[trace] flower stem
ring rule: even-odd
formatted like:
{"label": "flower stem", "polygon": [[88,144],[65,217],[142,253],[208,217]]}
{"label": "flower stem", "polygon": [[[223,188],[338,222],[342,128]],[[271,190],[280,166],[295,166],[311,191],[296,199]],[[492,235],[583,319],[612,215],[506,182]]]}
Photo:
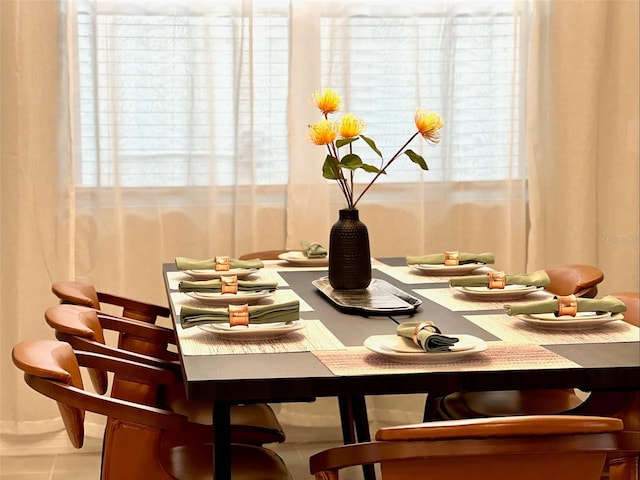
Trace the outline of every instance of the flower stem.
{"label": "flower stem", "polygon": [[408,145],[421,131],[416,131],[405,143],[389,160],[383,167],[374,177],[364,189],[357,198],[355,202],[352,202],[352,207],[350,208],[355,208],[359,201],[381,174],[383,174],[386,170],[391,164],[402,152]]}

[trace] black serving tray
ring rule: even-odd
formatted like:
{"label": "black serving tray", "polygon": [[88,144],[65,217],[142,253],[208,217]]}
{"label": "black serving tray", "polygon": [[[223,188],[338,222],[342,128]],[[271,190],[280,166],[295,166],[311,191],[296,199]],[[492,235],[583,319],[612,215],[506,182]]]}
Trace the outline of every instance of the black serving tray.
{"label": "black serving tray", "polygon": [[387,315],[395,313],[414,313],[421,304],[421,300],[380,279],[373,279],[367,289],[357,290],[336,290],[331,286],[327,277],[322,277],[311,283],[329,300],[339,308],[344,311],[370,315],[378,314]]}

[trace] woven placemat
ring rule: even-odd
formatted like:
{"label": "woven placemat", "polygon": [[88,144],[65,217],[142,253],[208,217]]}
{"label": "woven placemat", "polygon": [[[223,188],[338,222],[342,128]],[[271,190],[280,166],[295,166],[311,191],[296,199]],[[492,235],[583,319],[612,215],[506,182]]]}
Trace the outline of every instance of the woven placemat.
{"label": "woven placemat", "polygon": [[465,318],[504,341],[514,343],[531,343],[539,345],[595,343],[626,342],[640,341],[640,329],[621,320],[614,321],[603,324],[596,328],[580,330],[567,330],[545,329],[527,323],[514,316],[509,316],[505,314],[498,314],[494,315],[467,315]]}
{"label": "woven placemat", "polygon": [[488,347],[486,351],[465,357],[455,362],[414,364],[402,363],[380,354],[371,351],[364,347],[351,347],[341,351],[324,351],[312,352],[334,375],[357,375],[410,373],[422,371],[491,371],[508,369],[525,370],[529,369],[533,370],[565,368],[579,368],[579,365],[563,357],[540,346],[534,345],[499,342],[488,342]]}
{"label": "woven placemat", "polygon": [[238,341],[222,338],[214,333],[206,331],[196,326],[185,329],[177,326],[177,332],[180,348],[183,355],[205,355],[228,354],[259,353],[272,353],[331,350],[337,350],[346,348],[324,325],[320,320],[300,320],[306,325],[303,329],[292,332],[283,337],[269,340]]}
{"label": "woven placemat", "polygon": [[505,304],[517,304],[544,299],[553,298],[552,294],[542,291],[538,291],[531,293],[520,299],[506,301],[502,300],[495,301],[491,300],[479,300],[473,299],[453,288],[447,287],[448,288],[426,289],[417,289],[413,292],[422,296],[452,311],[469,311],[492,310],[503,310]]}
{"label": "woven placemat", "polygon": [[[395,279],[407,285],[438,283],[448,283],[449,279],[453,277],[446,275],[431,275],[414,267],[406,265],[400,266],[391,266],[383,264],[374,267]],[[493,270],[489,267],[483,266],[473,271],[473,274],[483,274]]]}

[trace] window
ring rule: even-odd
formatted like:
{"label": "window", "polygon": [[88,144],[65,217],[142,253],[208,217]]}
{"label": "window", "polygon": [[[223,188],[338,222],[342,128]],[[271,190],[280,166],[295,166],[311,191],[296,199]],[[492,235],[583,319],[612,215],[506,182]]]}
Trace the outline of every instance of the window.
{"label": "window", "polygon": [[[81,161],[76,172],[76,184],[88,187],[168,187],[247,184],[286,185],[288,170],[287,125],[288,74],[289,70],[289,1],[253,2],[253,16],[246,16],[235,10],[235,2],[207,2],[207,11],[197,11],[199,3],[178,3],[175,12],[155,13],[151,2],[142,9],[132,7],[129,2],[97,2],[77,10],[78,78],[80,89]],[[510,2],[498,3],[509,10],[476,8],[459,14],[433,11],[433,2],[419,2],[412,6],[418,13],[400,14],[389,8],[390,2],[372,2],[363,14],[342,15],[326,9],[320,23],[320,49],[322,85],[334,87],[342,93],[348,109],[365,119],[367,130],[387,157],[401,146],[413,129],[413,112],[418,106],[439,112],[445,120],[444,140],[436,150],[419,141],[410,146],[425,155],[431,171],[424,181],[460,181],[497,180],[522,176],[519,147],[521,98],[518,87],[522,68],[520,50],[521,14],[512,12]],[[394,166],[394,176],[381,181],[416,181],[416,168],[407,160]]]}

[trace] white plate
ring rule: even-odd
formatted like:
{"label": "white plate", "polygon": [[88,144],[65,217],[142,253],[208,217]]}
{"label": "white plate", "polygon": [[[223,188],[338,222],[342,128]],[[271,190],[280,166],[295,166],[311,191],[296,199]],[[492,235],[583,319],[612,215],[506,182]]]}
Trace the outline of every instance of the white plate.
{"label": "white plate", "polygon": [[566,315],[557,317],[554,313],[546,313],[528,314],[529,317],[540,320],[554,321],[563,320],[570,320],[589,319],[589,320],[605,318],[613,316],[611,312],[597,312],[591,311],[589,312],[577,312],[575,316]]}
{"label": "white plate", "polygon": [[236,294],[231,294],[227,293],[223,294],[219,292],[185,292],[186,295],[203,302],[214,305],[225,305],[252,304],[258,301],[273,295],[273,291],[265,290],[253,292],[239,292]]}
{"label": "white plate", "polygon": [[512,300],[521,298],[542,288],[537,286],[515,285],[506,285],[504,289],[490,289],[485,286],[477,287],[473,286],[469,287],[465,286],[459,287],[454,287],[459,291],[473,299],[484,300]]}
{"label": "white plate", "polygon": [[486,265],[482,263],[470,263],[466,264],[453,265],[435,264],[415,264],[409,266],[419,270],[427,274],[438,275],[464,275],[484,266]]}
{"label": "white plate", "polygon": [[615,314],[608,313],[604,317],[599,315],[578,317],[564,316],[556,317],[551,314],[554,320],[548,319],[541,319],[528,315],[515,315],[516,318],[524,322],[533,326],[545,329],[562,330],[584,330],[596,328],[613,321],[617,320],[621,320],[625,317],[620,313]]}
{"label": "white plate", "polygon": [[243,278],[258,271],[257,269],[236,268],[225,271],[209,270],[186,270],[183,272],[189,275],[196,279],[200,280],[204,280],[217,279],[223,276],[231,276],[235,275],[239,279]]}
{"label": "white plate", "polygon": [[447,363],[457,361],[471,355],[479,353],[487,349],[487,343],[481,339],[470,335],[462,334],[447,334],[445,335],[459,338],[462,345],[471,345],[471,348],[467,348],[459,351],[439,352],[425,352],[416,348],[413,352],[399,352],[392,348],[398,348],[397,335],[376,335],[368,337],[364,343],[365,347],[374,352],[385,356],[395,361],[407,363]]}
{"label": "white plate", "polygon": [[217,323],[198,325],[198,327],[207,332],[213,333],[222,338],[243,341],[267,340],[280,338],[290,333],[303,329],[304,325],[303,321],[298,320],[290,323],[285,323],[251,324],[247,327],[243,326],[238,326],[230,327],[228,323]]}
{"label": "white plate", "polygon": [[279,255],[278,258],[287,262],[295,266],[328,266],[328,257],[318,258],[307,258],[303,252],[299,251],[290,251]]}

